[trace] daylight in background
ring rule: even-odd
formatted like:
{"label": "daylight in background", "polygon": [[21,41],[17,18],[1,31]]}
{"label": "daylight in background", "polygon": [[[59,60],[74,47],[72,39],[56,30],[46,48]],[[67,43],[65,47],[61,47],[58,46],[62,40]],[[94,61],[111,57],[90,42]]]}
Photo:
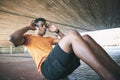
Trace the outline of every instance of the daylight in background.
{"label": "daylight in background", "polygon": [[114,29],[110,29],[95,31],[90,32],[80,33],[83,35],[84,34],[88,34],[93,38],[94,38],[96,42],[97,42],[103,47],[120,47],[120,28],[112,28]]}

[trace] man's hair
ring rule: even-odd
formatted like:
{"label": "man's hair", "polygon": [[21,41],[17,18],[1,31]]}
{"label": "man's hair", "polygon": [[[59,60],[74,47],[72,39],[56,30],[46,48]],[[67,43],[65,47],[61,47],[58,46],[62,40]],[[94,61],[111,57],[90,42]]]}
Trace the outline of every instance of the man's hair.
{"label": "man's hair", "polygon": [[39,23],[37,22],[42,21],[46,22],[47,21],[43,18],[36,18],[34,21],[34,23]]}

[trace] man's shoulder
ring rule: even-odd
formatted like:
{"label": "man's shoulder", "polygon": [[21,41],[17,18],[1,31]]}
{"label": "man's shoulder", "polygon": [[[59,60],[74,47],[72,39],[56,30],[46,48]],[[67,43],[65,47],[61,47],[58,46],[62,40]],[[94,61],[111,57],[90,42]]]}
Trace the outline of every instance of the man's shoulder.
{"label": "man's shoulder", "polygon": [[45,36],[45,38],[57,39],[55,38],[57,37],[51,36]]}
{"label": "man's shoulder", "polygon": [[22,36],[27,37],[34,36],[36,35],[30,34],[25,34]]}

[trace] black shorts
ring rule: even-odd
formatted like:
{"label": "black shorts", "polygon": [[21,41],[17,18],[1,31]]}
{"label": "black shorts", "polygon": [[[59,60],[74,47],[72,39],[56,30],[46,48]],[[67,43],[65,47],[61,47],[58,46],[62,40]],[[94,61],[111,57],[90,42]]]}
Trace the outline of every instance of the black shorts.
{"label": "black shorts", "polygon": [[58,44],[56,44],[56,46],[54,48],[50,53],[46,59],[42,64],[41,69],[42,73],[47,80],[56,80],[67,77],[67,76],[73,72],[80,64],[79,58],[76,57],[74,53],[69,53],[71,54],[66,53],[60,48]]}

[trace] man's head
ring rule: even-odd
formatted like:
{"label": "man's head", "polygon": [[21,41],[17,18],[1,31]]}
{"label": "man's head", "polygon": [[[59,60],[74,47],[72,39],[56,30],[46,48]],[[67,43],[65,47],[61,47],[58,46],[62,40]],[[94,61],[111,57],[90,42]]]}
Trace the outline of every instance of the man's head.
{"label": "man's head", "polygon": [[46,22],[47,21],[43,18],[36,18],[34,21],[34,23],[38,23],[40,21]]}
{"label": "man's head", "polygon": [[47,27],[46,26],[46,20],[43,18],[36,18],[34,21],[34,25],[35,23],[37,30],[36,28],[35,32],[37,35],[43,35],[41,36],[45,35]]}

